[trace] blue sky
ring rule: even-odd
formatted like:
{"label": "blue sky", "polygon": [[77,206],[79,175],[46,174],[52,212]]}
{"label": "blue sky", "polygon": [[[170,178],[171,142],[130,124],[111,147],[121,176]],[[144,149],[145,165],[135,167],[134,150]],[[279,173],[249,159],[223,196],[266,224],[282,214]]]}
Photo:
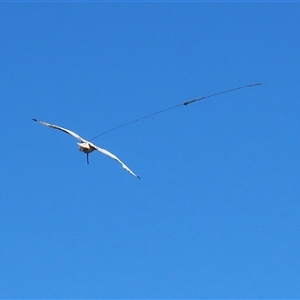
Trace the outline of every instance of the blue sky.
{"label": "blue sky", "polygon": [[[0,298],[300,298],[300,242],[299,134],[300,16],[299,3],[221,3],[175,3],[118,3],[114,2],[38,3],[1,3],[0,8],[1,143],[0,270]],[[30,120],[35,118],[71,129],[87,139],[111,128],[143,116],[197,97],[255,82],[263,82],[261,86],[240,90],[181,107],[108,133],[94,140],[95,144],[114,153],[143,179],[138,180],[122,169],[118,163],[100,153],[91,153],[89,166],[83,153],[79,153],[76,139],[62,132],[44,127]]]}

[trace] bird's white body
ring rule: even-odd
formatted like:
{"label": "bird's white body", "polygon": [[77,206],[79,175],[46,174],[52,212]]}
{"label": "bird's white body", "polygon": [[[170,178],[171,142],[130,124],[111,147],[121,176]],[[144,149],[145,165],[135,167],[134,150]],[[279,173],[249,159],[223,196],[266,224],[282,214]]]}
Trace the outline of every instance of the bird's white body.
{"label": "bird's white body", "polygon": [[84,143],[77,143],[79,146],[79,150],[85,153],[90,153],[94,151],[94,150],[98,150],[94,147],[93,147],[91,143],[87,142],[82,142]]}
{"label": "bird's white body", "polygon": [[87,154],[87,163],[89,163],[88,154],[96,150],[112,158],[120,163],[124,169],[134,176],[138,178],[141,178],[137,175],[126,166],[120,159],[110,152],[104,149],[99,147],[88,141],[84,139],[74,132],[72,131],[59,126],[34,119],[33,120],[45,126],[63,131],[64,132],[71,135],[76,138],[81,142],[77,143],[79,146],[79,150]]}

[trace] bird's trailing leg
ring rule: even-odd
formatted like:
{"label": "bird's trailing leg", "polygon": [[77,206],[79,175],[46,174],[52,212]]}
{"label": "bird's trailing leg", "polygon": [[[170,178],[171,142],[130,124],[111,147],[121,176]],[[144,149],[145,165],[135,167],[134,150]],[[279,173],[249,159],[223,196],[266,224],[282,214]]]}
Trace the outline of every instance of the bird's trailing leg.
{"label": "bird's trailing leg", "polygon": [[87,153],[87,164],[89,164],[89,153]]}

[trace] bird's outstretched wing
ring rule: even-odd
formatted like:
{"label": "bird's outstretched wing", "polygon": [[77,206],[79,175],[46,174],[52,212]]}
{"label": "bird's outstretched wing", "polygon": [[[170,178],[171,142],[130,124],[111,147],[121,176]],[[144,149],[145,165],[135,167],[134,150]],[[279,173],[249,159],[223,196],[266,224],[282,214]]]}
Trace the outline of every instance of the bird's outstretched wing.
{"label": "bird's outstretched wing", "polygon": [[131,170],[116,156],[110,152],[93,144],[89,142],[95,149],[104,154],[114,159],[120,163],[124,169],[134,176],[140,179],[140,176],[137,175]]}
{"label": "bird's outstretched wing", "polygon": [[60,130],[68,134],[69,134],[77,139],[81,142],[88,142],[82,138],[77,134],[70,130],[63,128],[59,126],[48,123],[41,121],[40,121],[36,119],[32,119],[32,120],[37,122],[45,126],[56,129]]}

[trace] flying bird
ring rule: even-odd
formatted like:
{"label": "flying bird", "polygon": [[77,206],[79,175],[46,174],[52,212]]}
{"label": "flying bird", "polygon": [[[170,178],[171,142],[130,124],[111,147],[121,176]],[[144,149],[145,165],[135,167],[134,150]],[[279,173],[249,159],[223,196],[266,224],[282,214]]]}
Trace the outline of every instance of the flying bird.
{"label": "flying bird", "polygon": [[87,154],[87,164],[89,164],[89,154],[95,150],[97,150],[102,153],[112,158],[120,163],[124,169],[134,176],[140,179],[141,178],[137,175],[131,170],[116,156],[110,152],[104,149],[99,147],[88,141],[84,139],[74,132],[56,125],[50,124],[36,119],[32,119],[32,120],[41,124],[48,127],[60,130],[74,137],[78,140],[79,140],[79,143],[77,143],[79,146],[79,151],[81,151]]}

